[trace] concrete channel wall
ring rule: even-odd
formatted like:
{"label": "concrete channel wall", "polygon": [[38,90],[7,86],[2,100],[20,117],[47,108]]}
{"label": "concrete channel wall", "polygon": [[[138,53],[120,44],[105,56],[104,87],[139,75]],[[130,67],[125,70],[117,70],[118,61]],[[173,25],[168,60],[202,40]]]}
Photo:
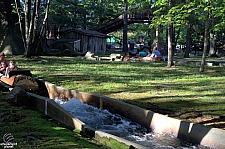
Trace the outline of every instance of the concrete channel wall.
{"label": "concrete channel wall", "polygon": [[[145,147],[110,134],[96,130],[87,125],[75,117],[65,110],[53,100],[60,95],[64,95],[64,97],[70,99],[75,98],[83,103],[97,107],[101,109],[107,109],[112,113],[116,113],[142,125],[146,127],[151,129],[154,133],[165,134],[171,135],[188,142],[205,146],[210,148],[221,149],[225,149],[225,130],[219,129],[198,124],[191,123],[168,117],[164,115],[160,114],[129,104],[122,102],[122,101],[107,97],[80,91],[61,87],[43,80],[38,80],[39,84],[43,91],[48,93],[48,98],[32,93],[27,92],[32,98],[33,105],[41,112],[47,115],[65,125],[73,129],[77,129],[81,131],[82,135],[89,137],[93,137],[98,140],[108,145],[110,141],[115,140],[119,146],[127,146],[123,148],[138,148],[143,149],[147,147]],[[0,84],[7,88],[11,87],[2,83]],[[115,145],[115,142],[112,143]]]}
{"label": "concrete channel wall", "polygon": [[118,137],[101,131],[98,131],[92,128],[73,116],[68,112],[66,111],[52,99],[37,95],[32,93],[27,93],[31,96],[33,104],[39,111],[63,124],[72,129],[77,129],[81,131],[82,135],[87,137],[94,138],[104,144],[106,144],[110,147],[111,142],[114,141],[113,143],[115,147],[115,140],[117,145],[117,146],[125,148],[131,148],[143,149],[147,148],[138,144],[132,142]]}
{"label": "concrete channel wall", "polygon": [[[77,129],[84,131],[84,133],[97,132],[74,117],[66,112],[58,105],[54,101],[50,101],[59,95],[62,94],[68,99],[75,98],[79,100],[84,103],[97,107],[101,109],[107,109],[112,113],[116,113],[121,115],[148,128],[150,128],[153,132],[161,134],[167,134],[172,135],[178,138],[189,142],[198,144],[212,148],[223,149],[225,148],[225,130],[215,128],[206,126],[199,124],[192,123],[168,117],[164,115],[160,114],[129,104],[123,102],[115,99],[104,96],[97,95],[89,93],[57,86],[48,82],[44,82],[49,94],[50,99],[40,100],[40,103],[37,103],[37,106],[42,105],[40,109],[43,113],[45,110],[41,108],[46,107],[46,100],[48,103],[48,115],[65,124],[65,123]],[[138,148],[144,148],[137,145],[132,143],[128,141],[127,145],[136,146]],[[101,133],[100,137],[101,135],[106,133]],[[121,138],[117,140],[122,140]]]}

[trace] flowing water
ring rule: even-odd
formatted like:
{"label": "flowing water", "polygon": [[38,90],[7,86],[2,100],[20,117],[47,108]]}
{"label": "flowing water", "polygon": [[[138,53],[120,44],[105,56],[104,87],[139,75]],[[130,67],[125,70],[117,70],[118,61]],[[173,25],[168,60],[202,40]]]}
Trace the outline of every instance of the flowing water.
{"label": "flowing water", "polygon": [[55,101],[56,103],[60,104],[62,108],[63,108],[77,118],[89,126],[97,130],[99,130],[125,139],[150,148],[159,149],[168,149],[166,148],[175,149],[206,149],[206,147],[199,146],[195,146],[188,143],[182,141],[174,137],[166,135],[161,135],[150,132],[149,131],[149,130],[136,123],[133,122],[117,114],[113,114],[106,110],[101,110],[95,107],[85,104],[81,103],[80,101],[73,98],[67,102],[64,102],[60,99],[56,98]]}

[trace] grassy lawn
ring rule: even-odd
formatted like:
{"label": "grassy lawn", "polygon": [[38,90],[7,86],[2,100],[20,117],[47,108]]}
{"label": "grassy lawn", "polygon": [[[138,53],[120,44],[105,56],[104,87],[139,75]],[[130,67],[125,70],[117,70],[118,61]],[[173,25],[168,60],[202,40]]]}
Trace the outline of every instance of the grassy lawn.
{"label": "grassy lawn", "polygon": [[[82,148],[98,149],[100,148],[105,149],[108,148],[95,141],[84,138],[80,136],[79,131],[75,130],[71,130],[56,122],[49,117],[42,114],[38,111],[24,107],[11,106],[3,100],[6,93],[3,88],[1,88],[0,101],[0,128],[1,126],[0,133],[2,138],[6,134],[11,134],[14,139],[10,143],[17,143],[12,148],[29,149],[33,148],[42,149],[40,148],[47,149],[45,148],[51,149],[55,149],[56,147],[61,149]],[[1,145],[0,148],[4,148],[4,145]],[[4,142],[2,139],[0,143]]]}
{"label": "grassy lawn", "polygon": [[225,116],[224,112],[225,108],[224,86],[225,82],[225,67],[213,66],[215,67],[206,66],[204,73],[198,73],[199,67],[200,66],[191,64],[179,64],[172,68],[166,67],[166,62],[129,62],[93,61],[79,58],[69,57],[39,57],[31,60],[17,59],[18,65],[21,69],[30,69],[32,73],[40,78],[64,87],[103,95],[122,100],[129,103],[164,114],[168,114],[170,116],[195,122],[196,118],[200,117],[204,118],[217,117],[222,118]]}
{"label": "grassy lawn", "polygon": [[[225,129],[225,94],[224,90],[225,78],[225,67],[213,66],[206,66],[204,73],[198,73],[199,65],[191,64],[176,64],[176,66],[171,68],[166,67],[167,62],[133,62],[99,61],[93,61],[80,58],[68,57],[51,57],[43,56],[30,59],[15,58],[7,57],[8,60],[14,59],[17,63],[18,67],[22,69],[30,69],[33,75],[37,76],[38,78],[46,80],[57,85],[82,91],[104,95],[160,113],[179,119],[208,125],[222,129]],[[22,112],[23,106],[13,111],[24,119],[18,121],[26,126],[17,128],[17,123],[13,122],[6,126],[4,123],[0,125],[6,129],[1,130],[1,134],[6,133],[17,133],[17,129],[22,132],[17,134],[13,137],[22,139],[15,141],[23,143],[26,137],[20,137],[30,134],[38,138],[44,138],[33,142],[31,145],[40,145],[39,147],[58,144],[63,147],[68,146],[74,148],[95,148],[100,147],[97,143],[87,139],[79,138],[79,133],[70,131],[51,122],[44,116],[33,110],[27,109],[28,114]],[[39,131],[40,127],[43,127],[44,131]],[[194,60],[200,59],[195,57]],[[26,140],[24,144],[27,145]],[[105,148],[103,145],[101,148]]]}

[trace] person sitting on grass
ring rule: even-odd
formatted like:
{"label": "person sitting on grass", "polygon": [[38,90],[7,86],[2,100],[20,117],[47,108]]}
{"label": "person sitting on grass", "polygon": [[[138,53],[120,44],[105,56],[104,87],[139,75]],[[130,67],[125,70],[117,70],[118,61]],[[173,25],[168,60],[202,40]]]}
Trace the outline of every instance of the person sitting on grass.
{"label": "person sitting on grass", "polygon": [[147,54],[144,50],[143,48],[138,54],[138,56],[143,57],[145,57]]}
{"label": "person sitting on grass", "polygon": [[147,56],[143,58],[143,60],[152,61],[161,61],[162,55],[159,51],[158,49],[157,51],[157,47],[154,47],[152,53],[149,52]]}
{"label": "person sitting on grass", "polygon": [[160,57],[161,55],[160,51],[156,48],[158,47],[154,47],[153,50],[153,51],[151,55],[152,58]]}
{"label": "person sitting on grass", "polygon": [[14,61],[13,60],[9,61],[9,63],[8,67],[7,67],[5,72],[5,76],[9,78],[9,71],[14,70],[18,70],[18,69]]}
{"label": "person sitting on grass", "polygon": [[150,57],[152,53],[150,52],[152,51],[148,50],[147,53],[146,57]]}

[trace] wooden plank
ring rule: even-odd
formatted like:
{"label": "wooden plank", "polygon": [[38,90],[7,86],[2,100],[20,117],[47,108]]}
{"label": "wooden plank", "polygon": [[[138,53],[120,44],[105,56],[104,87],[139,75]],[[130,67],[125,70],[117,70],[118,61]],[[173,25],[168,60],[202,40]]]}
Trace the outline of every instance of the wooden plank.
{"label": "wooden plank", "polygon": [[5,77],[1,77],[1,81],[4,82],[4,83],[9,85],[12,86],[14,82],[14,80],[16,76],[12,76],[9,78]]}

